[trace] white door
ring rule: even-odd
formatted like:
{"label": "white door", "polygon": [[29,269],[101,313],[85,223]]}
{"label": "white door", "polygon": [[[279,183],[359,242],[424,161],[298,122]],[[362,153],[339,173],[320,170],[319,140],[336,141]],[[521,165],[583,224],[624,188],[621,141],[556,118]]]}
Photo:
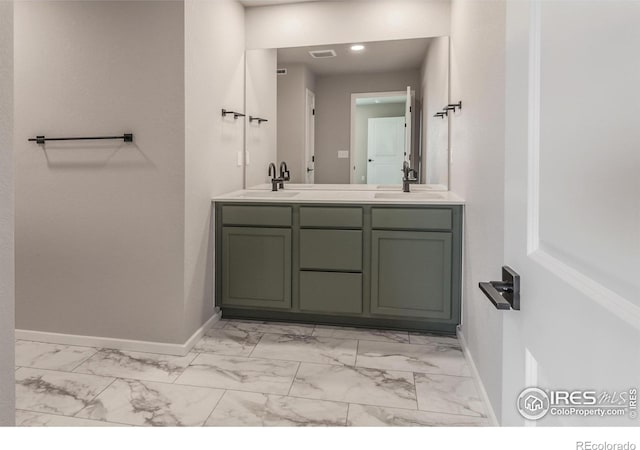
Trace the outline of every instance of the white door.
{"label": "white door", "polygon": [[537,386],[549,390],[591,390],[619,394],[640,387],[640,132],[637,121],[640,116],[640,64],[637,56],[640,50],[640,2],[523,1],[507,3],[507,85],[505,187],[505,262],[521,275],[521,310],[504,312],[503,326],[502,424],[640,425],[638,418],[610,417],[555,416],[549,413],[537,422],[523,420],[516,407],[516,399],[525,386]]}
{"label": "white door", "polygon": [[411,87],[407,85],[407,91],[405,107],[405,148],[404,152],[405,160],[409,162],[412,161],[412,128],[413,98]]}
{"label": "white door", "polygon": [[404,160],[405,140],[405,135],[404,131],[405,117],[387,117],[383,118],[368,118],[367,163],[367,184],[397,184],[401,183],[402,177],[402,165]]}
{"label": "white door", "polygon": [[309,184],[314,184],[315,154],[315,94],[307,88],[306,90],[306,112],[305,135],[305,164],[303,176],[304,176],[304,183]]}

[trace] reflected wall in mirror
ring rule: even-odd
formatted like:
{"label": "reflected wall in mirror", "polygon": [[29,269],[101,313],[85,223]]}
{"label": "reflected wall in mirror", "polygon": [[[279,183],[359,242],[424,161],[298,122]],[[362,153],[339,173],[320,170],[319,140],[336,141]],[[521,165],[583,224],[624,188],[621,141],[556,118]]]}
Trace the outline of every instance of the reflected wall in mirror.
{"label": "reflected wall in mirror", "polygon": [[418,175],[418,182],[448,189],[449,158],[448,141],[449,117],[433,117],[449,104],[449,37],[338,44],[293,48],[247,50],[247,99],[246,112],[248,116],[267,116],[268,122],[247,121],[246,148],[246,187],[268,182],[267,163],[286,161],[291,175],[291,183],[344,184],[402,184],[402,163],[407,160]]}

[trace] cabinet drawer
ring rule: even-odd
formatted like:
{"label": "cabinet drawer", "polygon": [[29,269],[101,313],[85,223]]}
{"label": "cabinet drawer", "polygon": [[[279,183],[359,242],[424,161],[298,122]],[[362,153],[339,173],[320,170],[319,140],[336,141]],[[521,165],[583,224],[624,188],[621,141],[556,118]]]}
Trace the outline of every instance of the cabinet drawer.
{"label": "cabinet drawer", "polygon": [[358,314],[362,313],[362,274],[356,273],[314,272],[304,272],[300,273],[300,307],[301,311],[336,313],[349,313]]}
{"label": "cabinet drawer", "polygon": [[271,226],[290,227],[292,223],[292,212],[290,206],[252,206],[226,205],[222,207],[222,221],[224,225],[242,225]]}
{"label": "cabinet drawer", "polygon": [[300,227],[324,227],[347,228],[362,228],[363,221],[361,208],[348,208],[326,207],[300,207]]}
{"label": "cabinet drawer", "polygon": [[336,270],[341,271],[362,271],[362,231],[354,230],[326,230],[304,229],[300,231],[300,269]]}
{"label": "cabinet drawer", "polygon": [[452,228],[452,211],[448,209],[438,209],[432,208],[428,209],[408,208],[372,208],[372,227],[375,229],[414,229],[418,230],[425,229],[429,229],[448,230]]}

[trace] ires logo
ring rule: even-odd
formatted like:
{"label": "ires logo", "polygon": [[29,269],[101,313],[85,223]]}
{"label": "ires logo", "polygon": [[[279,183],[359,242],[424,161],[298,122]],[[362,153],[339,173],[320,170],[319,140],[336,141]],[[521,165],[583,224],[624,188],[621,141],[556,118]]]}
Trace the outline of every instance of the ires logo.
{"label": "ires logo", "polygon": [[539,420],[548,414],[556,416],[597,416],[602,417],[627,415],[631,419],[637,419],[637,388],[632,388],[626,391],[614,391],[576,390],[545,390],[535,387],[531,387],[523,390],[518,397],[516,404],[518,411],[522,417],[528,420]]}
{"label": "ires logo", "polygon": [[549,411],[551,404],[550,399],[547,393],[541,389],[535,387],[531,387],[523,390],[518,397],[517,402],[517,408],[521,416],[529,420],[538,420],[545,416]]}
{"label": "ires logo", "polygon": [[550,401],[553,406],[594,406],[598,404],[598,397],[596,391],[563,391],[560,390],[556,391],[550,391],[549,394]]}

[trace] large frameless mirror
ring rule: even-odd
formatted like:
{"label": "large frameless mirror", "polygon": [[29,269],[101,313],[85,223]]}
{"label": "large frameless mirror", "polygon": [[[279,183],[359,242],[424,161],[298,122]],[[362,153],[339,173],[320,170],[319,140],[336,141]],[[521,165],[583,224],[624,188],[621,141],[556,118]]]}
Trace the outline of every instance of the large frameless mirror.
{"label": "large frameless mirror", "polygon": [[429,185],[435,189],[449,189],[449,117],[440,113],[449,103],[449,38],[445,37],[323,45],[275,49],[248,50],[246,56],[246,112],[247,116],[245,166],[246,188],[268,182],[268,163],[286,161],[292,183],[309,184],[329,184],[396,185],[402,182],[402,167],[406,161],[414,171],[418,183]]}

